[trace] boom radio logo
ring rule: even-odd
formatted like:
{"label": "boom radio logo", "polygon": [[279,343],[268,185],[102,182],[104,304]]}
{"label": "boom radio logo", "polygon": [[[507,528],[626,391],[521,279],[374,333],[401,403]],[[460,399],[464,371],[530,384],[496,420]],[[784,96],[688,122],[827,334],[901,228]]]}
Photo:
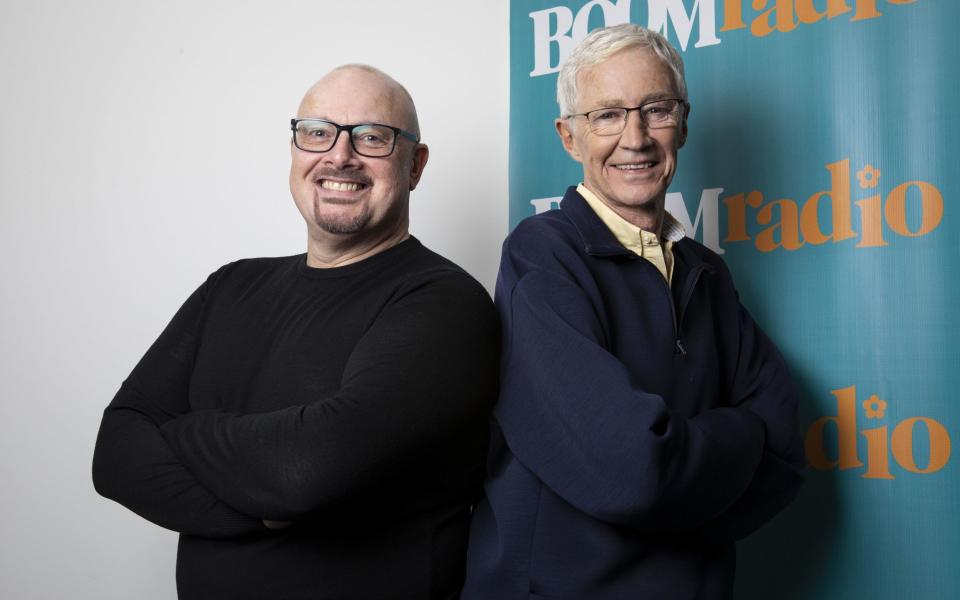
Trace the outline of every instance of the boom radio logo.
{"label": "boom radio logo", "polygon": [[[677,192],[667,193],[666,208],[684,227],[687,234],[719,254],[736,245],[750,246],[759,253],[794,252],[828,244],[838,251],[883,252],[938,230],[944,218],[944,195],[934,183],[897,172],[900,165],[885,164],[882,158],[842,156],[823,157],[822,168],[808,173],[803,187],[786,191],[748,186],[735,190],[719,185],[699,190],[699,198]],[[718,46],[726,35],[777,36],[826,21],[841,20],[853,25],[891,15],[895,19],[921,0],[590,0],[576,9],[561,5],[528,13],[533,33],[531,78],[556,73],[569,52],[595,27],[635,21],[674,40],[682,51]],[[806,425],[805,450],[810,469],[857,474],[867,480],[884,480],[943,472],[948,465],[952,449],[950,434],[943,422],[926,415],[900,416],[898,399],[862,393],[852,386],[831,391],[831,407]],[[558,207],[560,196],[528,200],[536,214]]]}
{"label": "boom radio logo", "polygon": [[[891,430],[887,413],[888,402],[874,394],[858,402],[856,386],[833,390],[837,408],[836,415],[820,417],[809,426],[805,440],[806,455],[810,467],[819,470],[845,470],[866,468],[861,477],[869,479],[893,479],[890,457],[905,471],[918,474],[929,474],[942,470],[947,464],[951,454],[951,441],[948,431],[939,421],[923,416],[913,416],[896,423]],[[866,465],[862,460],[858,445],[858,429],[861,436],[866,439]],[[867,423],[874,426],[860,428],[860,407]],[[834,451],[828,452],[828,445]]]}
{"label": "boom radio logo", "polygon": [[[668,31],[672,28],[681,49],[686,51],[696,22],[697,38],[692,47],[699,48],[722,44],[718,34],[745,30],[755,37],[763,37],[776,33],[787,33],[799,27],[837,18],[848,18],[852,23],[883,17],[883,5],[910,5],[919,0],[693,0],[692,4],[683,0],[645,0],[646,23],[637,22],[668,37]],[[605,26],[631,22],[631,9],[637,6],[642,13],[644,0],[590,0],[575,13],[567,6],[558,6],[528,13],[532,21],[534,65],[529,77],[537,77],[557,72],[565,57],[589,32],[591,14],[599,8]]]}
{"label": "boom radio logo", "polygon": [[[934,184],[918,180],[898,182],[892,186],[881,185],[882,170],[872,164],[865,164],[854,172],[849,157],[824,165],[830,184],[799,200],[788,198],[770,198],[761,191],[738,192],[722,196],[725,188],[717,187],[702,190],[695,212],[689,212],[681,192],[667,193],[666,208],[683,226],[690,238],[701,232],[700,241],[719,255],[726,252],[721,244],[752,242],[756,249],[765,253],[777,250],[795,251],[807,246],[845,242],[858,249],[889,246],[898,238],[914,238],[926,235],[937,229],[943,219],[944,201],[941,191]],[[560,196],[530,200],[535,212],[540,213],[559,205]],[[726,235],[721,239],[721,203],[726,211]]]}
{"label": "boom radio logo", "polygon": [[[692,236],[720,255],[726,244],[752,242],[758,251],[766,253],[778,250],[794,251],[806,247],[845,242],[858,249],[889,246],[898,238],[918,238],[935,230],[942,223],[944,201],[941,191],[932,183],[916,180],[890,182],[891,174],[881,179],[882,169],[875,163],[852,164],[848,157],[824,165],[829,174],[829,189],[801,191],[792,198],[773,196],[760,190],[730,191],[718,186],[702,189],[695,211],[688,212],[682,193],[668,193],[665,206]],[[880,18],[892,10],[902,9],[920,0],[591,0],[575,10],[563,5],[528,13],[532,21],[534,68],[529,74],[532,78],[557,72],[569,52],[587,35],[592,26],[631,22],[632,12],[646,17],[646,26],[665,35],[672,29],[682,50],[687,50],[696,25],[697,37],[692,46],[697,49],[722,43],[718,33],[746,31],[757,38],[790,31],[825,20],[844,18],[853,23]],[[560,197],[529,199],[535,214],[557,207]],[[721,239],[721,216],[725,208],[727,231]]]}

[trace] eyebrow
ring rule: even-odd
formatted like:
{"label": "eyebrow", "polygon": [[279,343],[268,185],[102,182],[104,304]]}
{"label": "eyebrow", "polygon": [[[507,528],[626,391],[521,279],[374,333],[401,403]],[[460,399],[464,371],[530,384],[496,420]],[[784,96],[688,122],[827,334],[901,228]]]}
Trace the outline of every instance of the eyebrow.
{"label": "eyebrow", "polygon": [[599,108],[619,106],[623,105],[623,99],[601,99],[594,104]]}
{"label": "eyebrow", "polygon": [[[605,98],[596,102],[596,108],[592,108],[584,112],[587,112],[604,108],[617,107],[625,107],[625,101],[621,98]],[[657,92],[647,95],[640,103],[641,105],[646,103],[669,98],[674,98],[679,95],[674,92]]]}

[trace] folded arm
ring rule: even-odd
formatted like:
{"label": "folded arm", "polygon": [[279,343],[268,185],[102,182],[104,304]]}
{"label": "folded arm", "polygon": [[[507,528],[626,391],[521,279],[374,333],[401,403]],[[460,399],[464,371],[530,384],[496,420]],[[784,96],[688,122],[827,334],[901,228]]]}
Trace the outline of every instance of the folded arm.
{"label": "folded arm", "polygon": [[764,422],[756,412],[741,408],[715,408],[688,419],[670,412],[663,397],[640,390],[623,364],[600,344],[604,336],[594,308],[582,290],[562,275],[541,270],[527,271],[512,288],[501,289],[509,315],[503,318],[509,323],[501,395],[496,414],[509,446],[518,459],[556,493],[576,507],[598,519],[641,530],[689,530],[708,522],[733,504],[748,489],[760,462],[765,442]]}
{"label": "folded arm", "polygon": [[283,521],[343,503],[393,477],[397,471],[439,454],[468,430],[485,421],[495,397],[498,330],[495,313],[485,292],[473,281],[460,275],[444,278],[409,292],[388,306],[352,351],[344,372],[342,386],[333,396],[275,411],[243,415],[214,410],[197,411],[167,422],[162,431],[176,454],[216,496],[247,513]]}
{"label": "folded arm", "polygon": [[97,491],[156,524],[182,533],[210,537],[234,537],[264,529],[261,521],[241,513],[225,504],[200,483],[174,455],[160,432],[159,425],[189,410],[188,389],[197,339],[196,334],[208,282],[191,296],[135,368],[104,412],[96,444],[93,463],[93,481]]}
{"label": "folded arm", "polygon": [[754,412],[764,421],[765,437],[762,458],[747,488],[734,504],[704,526],[699,532],[705,538],[717,541],[727,541],[740,539],[753,532],[788,505],[796,496],[804,479],[805,461],[798,424],[798,401],[797,392],[781,354],[752,319],[746,309],[739,306],[740,358],[734,382],[734,401],[737,407]]}

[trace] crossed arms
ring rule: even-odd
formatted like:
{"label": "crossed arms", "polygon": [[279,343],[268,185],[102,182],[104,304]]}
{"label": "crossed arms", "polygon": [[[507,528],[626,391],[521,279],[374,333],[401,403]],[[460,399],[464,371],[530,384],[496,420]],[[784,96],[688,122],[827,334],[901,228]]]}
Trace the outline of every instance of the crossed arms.
{"label": "crossed arms", "polygon": [[[802,481],[803,461],[797,425],[797,396],[781,355],[731,294],[729,317],[735,324],[735,366],[727,400],[688,417],[671,410],[671,399],[644,390],[643,385],[607,347],[609,336],[599,315],[602,305],[576,281],[575,269],[563,265],[563,250],[553,246],[551,252],[518,250],[505,245],[497,299],[504,323],[505,345],[500,398],[495,415],[512,453],[549,488],[573,506],[597,519],[639,531],[689,533],[716,542],[739,539],[759,527],[793,499]],[[540,241],[525,247],[550,247]],[[724,268],[717,276],[729,277]]]}
{"label": "crossed arms", "polygon": [[344,503],[390,477],[391,471],[428,461],[473,423],[484,422],[495,396],[497,327],[490,301],[475,282],[460,274],[420,286],[386,306],[349,355],[340,388],[331,396],[269,412],[243,414],[221,410],[191,410],[190,383],[213,277],[189,298],[121,387],[105,411],[94,457],[94,482],[98,491],[158,525],[187,534],[209,537],[234,537],[265,530],[264,520],[291,520]]}

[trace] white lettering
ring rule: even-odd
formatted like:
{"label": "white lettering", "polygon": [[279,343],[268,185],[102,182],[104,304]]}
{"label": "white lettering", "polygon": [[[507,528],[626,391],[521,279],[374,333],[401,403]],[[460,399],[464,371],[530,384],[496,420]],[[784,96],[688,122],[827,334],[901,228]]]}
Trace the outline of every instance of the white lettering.
{"label": "white lettering", "polygon": [[699,38],[694,47],[698,48],[722,43],[716,35],[715,0],[696,0],[688,15],[682,0],[648,0],[648,28],[658,32],[667,37],[667,28],[668,20],[673,23],[681,49],[686,51],[693,25],[694,16],[699,16]]}
{"label": "white lettering", "polygon": [[578,11],[573,24],[572,39],[577,43],[583,40],[589,32],[589,17],[593,8],[599,6],[602,10],[604,22],[603,26],[612,26],[629,22],[631,0],[621,0],[612,2],[608,0],[592,0],[586,4]]}
{"label": "white lettering", "polygon": [[684,228],[688,236],[693,238],[702,219],[703,229],[702,244],[719,254],[726,252],[719,246],[719,196],[724,188],[709,188],[702,191],[699,204],[692,223],[681,193],[675,192],[666,194],[666,210],[677,219]]}
{"label": "white lettering", "polygon": [[[557,72],[566,56],[572,51],[574,44],[573,40],[567,33],[573,25],[573,14],[571,10],[563,5],[554,8],[528,13],[534,23],[534,69],[530,74],[530,78]],[[551,65],[551,43],[556,43],[559,51],[559,57],[556,65]],[[551,14],[556,16],[556,30],[551,34],[550,29]]]}
{"label": "white lettering", "polygon": [[554,208],[558,208],[562,197],[558,196],[559,197],[550,197],[530,200],[530,204],[535,208],[535,214],[546,212]]}
{"label": "white lettering", "polygon": [[[589,20],[591,11],[598,6],[602,11],[604,26],[610,26],[629,22],[631,0],[591,0],[578,11],[575,18],[569,7],[561,6],[528,13],[534,24],[534,68],[529,77],[535,77],[557,72],[565,59],[573,49],[589,32]],[[556,64],[551,63],[552,44],[556,44],[558,51],[558,58]],[[551,32],[551,16],[556,16],[556,29]]]}

